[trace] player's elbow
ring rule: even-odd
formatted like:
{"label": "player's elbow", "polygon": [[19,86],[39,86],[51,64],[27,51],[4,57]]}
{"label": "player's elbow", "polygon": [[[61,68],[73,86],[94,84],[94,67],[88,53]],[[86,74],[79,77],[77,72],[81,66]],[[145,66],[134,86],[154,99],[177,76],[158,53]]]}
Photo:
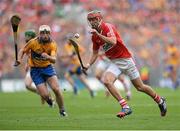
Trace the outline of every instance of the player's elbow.
{"label": "player's elbow", "polygon": [[117,42],[116,37],[112,37],[111,40],[111,42],[114,46]]}
{"label": "player's elbow", "polygon": [[57,62],[55,61],[51,61],[52,64],[55,64]]}
{"label": "player's elbow", "polygon": [[54,64],[56,63],[56,58],[55,58],[50,61]]}
{"label": "player's elbow", "polygon": [[48,60],[52,63],[55,64],[56,62],[56,58],[54,57],[52,57]]}

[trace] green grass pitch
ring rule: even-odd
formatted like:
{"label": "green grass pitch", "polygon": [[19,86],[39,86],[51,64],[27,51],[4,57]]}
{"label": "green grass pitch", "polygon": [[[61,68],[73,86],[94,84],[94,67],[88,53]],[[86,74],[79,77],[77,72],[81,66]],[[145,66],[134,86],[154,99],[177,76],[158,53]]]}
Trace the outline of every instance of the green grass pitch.
{"label": "green grass pitch", "polygon": [[133,88],[133,97],[129,104],[134,112],[130,115],[122,119],[116,118],[116,112],[120,111],[120,107],[118,103],[111,97],[106,99],[103,91],[98,92],[96,97],[92,100],[90,97],[87,90],[81,91],[79,95],[75,96],[70,92],[63,92],[65,103],[66,109],[69,116],[65,118],[59,116],[57,107],[53,108],[49,108],[47,104],[42,106],[40,102],[40,97],[34,94],[29,92],[9,93],[0,93],[0,129],[5,130],[9,129],[10,130],[14,129],[23,130],[33,129],[40,130],[51,130],[55,129],[64,130],[70,129],[71,130],[131,130],[175,130],[180,129],[180,89],[174,91],[170,89],[155,89],[158,93],[166,97],[167,102],[168,112],[166,117],[161,117],[160,114],[159,109],[154,101],[149,97],[143,93],[138,92]]}

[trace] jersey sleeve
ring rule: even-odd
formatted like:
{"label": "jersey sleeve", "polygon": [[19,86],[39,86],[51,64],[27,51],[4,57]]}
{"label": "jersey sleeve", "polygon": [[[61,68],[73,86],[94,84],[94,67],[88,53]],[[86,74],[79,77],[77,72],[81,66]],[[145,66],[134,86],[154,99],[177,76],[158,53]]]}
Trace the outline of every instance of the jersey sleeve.
{"label": "jersey sleeve", "polygon": [[53,42],[51,53],[50,55],[52,56],[56,56],[57,52],[57,46],[56,42]]}
{"label": "jersey sleeve", "polygon": [[106,31],[107,37],[115,37],[114,28],[113,30],[114,27],[112,25],[108,24],[106,26]]}
{"label": "jersey sleeve", "polygon": [[28,54],[29,52],[33,46],[33,41],[31,41],[33,40],[29,41],[23,49],[23,53],[24,53]]}

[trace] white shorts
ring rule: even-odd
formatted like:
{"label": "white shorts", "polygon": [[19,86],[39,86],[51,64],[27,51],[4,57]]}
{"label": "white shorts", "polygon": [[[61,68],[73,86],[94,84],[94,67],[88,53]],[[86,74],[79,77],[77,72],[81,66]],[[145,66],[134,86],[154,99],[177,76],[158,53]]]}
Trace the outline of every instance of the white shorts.
{"label": "white shorts", "polygon": [[105,60],[98,60],[97,64],[96,65],[96,69],[105,70],[108,68],[109,64],[110,63],[103,61]]}
{"label": "white shorts", "polygon": [[104,73],[105,75],[106,72],[110,72],[113,73],[118,79],[118,77],[121,73],[121,70],[116,66],[118,65],[116,65],[112,63],[111,63]]}
{"label": "white shorts", "polygon": [[118,69],[122,71],[122,73],[127,74],[125,75],[129,76],[130,79],[133,80],[139,77],[140,77],[139,71],[138,71],[132,58],[119,58],[121,59],[116,59],[111,61],[116,65],[117,65]]}

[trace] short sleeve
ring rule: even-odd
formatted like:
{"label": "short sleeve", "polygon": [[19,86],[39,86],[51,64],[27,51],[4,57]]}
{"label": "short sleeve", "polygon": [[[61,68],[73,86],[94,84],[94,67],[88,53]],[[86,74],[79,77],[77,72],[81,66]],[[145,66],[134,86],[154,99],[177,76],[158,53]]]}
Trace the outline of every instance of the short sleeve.
{"label": "short sleeve", "polygon": [[107,24],[106,27],[106,31],[107,37],[115,37],[115,32],[114,34],[113,26],[109,24]]}
{"label": "short sleeve", "polygon": [[23,49],[24,54],[25,53],[29,53],[29,52],[33,46],[33,42],[34,41],[30,40]]}
{"label": "short sleeve", "polygon": [[52,56],[56,56],[57,52],[57,46],[56,42],[53,42],[52,46],[51,55]]}

